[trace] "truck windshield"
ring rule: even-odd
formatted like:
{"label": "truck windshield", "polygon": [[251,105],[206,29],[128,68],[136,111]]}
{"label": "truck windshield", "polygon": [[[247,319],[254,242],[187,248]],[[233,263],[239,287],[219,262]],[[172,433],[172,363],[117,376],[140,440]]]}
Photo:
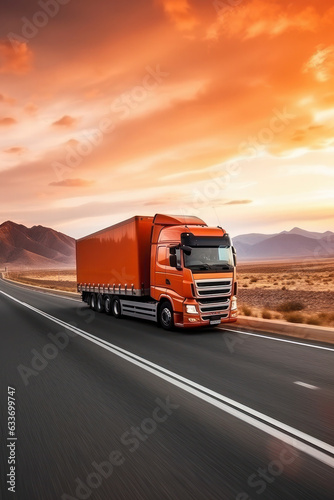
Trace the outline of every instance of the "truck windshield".
{"label": "truck windshield", "polygon": [[231,247],[221,246],[216,247],[192,247],[190,252],[184,252],[184,263],[185,267],[194,270],[210,270],[219,271],[224,269],[228,270],[233,268],[233,256]]}

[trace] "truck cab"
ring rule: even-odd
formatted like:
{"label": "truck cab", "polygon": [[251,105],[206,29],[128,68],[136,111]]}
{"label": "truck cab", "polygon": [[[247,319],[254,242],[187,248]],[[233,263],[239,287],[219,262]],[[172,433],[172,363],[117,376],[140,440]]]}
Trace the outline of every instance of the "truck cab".
{"label": "truck cab", "polygon": [[157,214],[154,218],[153,222],[151,244],[151,260],[150,273],[151,279],[150,296],[160,304],[158,313],[160,324],[167,329],[174,327],[191,327],[211,325],[216,325],[222,322],[232,322],[237,320],[237,308],[236,255],[230,237],[221,227],[209,228],[204,221],[196,217],[182,216],[174,217]]}

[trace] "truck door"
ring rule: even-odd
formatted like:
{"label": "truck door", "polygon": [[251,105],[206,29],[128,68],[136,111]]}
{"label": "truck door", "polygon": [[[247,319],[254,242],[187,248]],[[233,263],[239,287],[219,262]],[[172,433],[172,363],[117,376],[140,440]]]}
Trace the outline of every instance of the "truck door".
{"label": "truck door", "polygon": [[170,247],[167,247],[167,265],[165,270],[166,272],[166,286],[167,290],[171,292],[173,296],[181,296],[183,302],[183,274],[181,258],[181,250],[176,248],[176,253],[178,265],[179,265],[180,269],[175,268],[170,266],[169,259],[170,251]]}
{"label": "truck door", "polygon": [[155,288],[161,290],[159,291],[165,292],[166,286],[166,275],[167,253],[167,247],[165,246],[158,246],[157,249],[157,255],[155,271]]}

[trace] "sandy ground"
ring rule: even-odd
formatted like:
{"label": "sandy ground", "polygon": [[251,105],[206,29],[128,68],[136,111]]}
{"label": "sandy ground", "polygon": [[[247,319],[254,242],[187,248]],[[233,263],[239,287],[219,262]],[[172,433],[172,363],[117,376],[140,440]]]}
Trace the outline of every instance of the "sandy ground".
{"label": "sandy ground", "polygon": [[7,277],[10,279],[22,282],[27,284],[40,286],[53,289],[76,292],[76,270],[44,270],[38,271],[34,270],[32,271],[16,271],[7,273]]}
{"label": "sandy ground", "polygon": [[334,259],[306,259],[302,261],[287,262],[239,263],[237,272],[239,289],[238,296],[241,312],[251,316],[285,319],[299,322],[329,326],[334,326]]}
{"label": "sandy ground", "polygon": [[[237,268],[239,313],[254,317],[264,317],[268,319],[284,319],[291,322],[321,325],[334,327],[334,259],[306,259],[308,260],[290,262],[286,261],[277,262],[239,263]],[[40,271],[20,271],[7,273],[9,278],[29,284],[69,291],[76,291],[76,270],[42,270]]]}

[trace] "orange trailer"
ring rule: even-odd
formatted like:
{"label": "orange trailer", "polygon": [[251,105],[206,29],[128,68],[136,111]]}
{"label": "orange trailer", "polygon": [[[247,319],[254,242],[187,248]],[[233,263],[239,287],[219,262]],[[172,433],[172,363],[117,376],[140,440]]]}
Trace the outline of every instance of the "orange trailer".
{"label": "orange trailer", "polygon": [[165,328],[213,325],[236,320],[237,310],[236,255],[228,234],[221,227],[209,228],[200,218],[189,216],[173,216],[158,214],[153,217],[137,216],[78,240],[76,246],[78,291],[82,293],[82,300],[88,303],[95,310],[112,314],[116,317],[130,316],[157,321]]}
{"label": "orange trailer", "polygon": [[153,217],[144,217],[136,216],[125,221],[78,240],[76,245],[77,279],[79,283],[93,287],[112,288],[112,292],[124,295],[130,294],[137,296],[149,294],[150,290],[150,271],[149,267],[151,251],[151,234]]}

